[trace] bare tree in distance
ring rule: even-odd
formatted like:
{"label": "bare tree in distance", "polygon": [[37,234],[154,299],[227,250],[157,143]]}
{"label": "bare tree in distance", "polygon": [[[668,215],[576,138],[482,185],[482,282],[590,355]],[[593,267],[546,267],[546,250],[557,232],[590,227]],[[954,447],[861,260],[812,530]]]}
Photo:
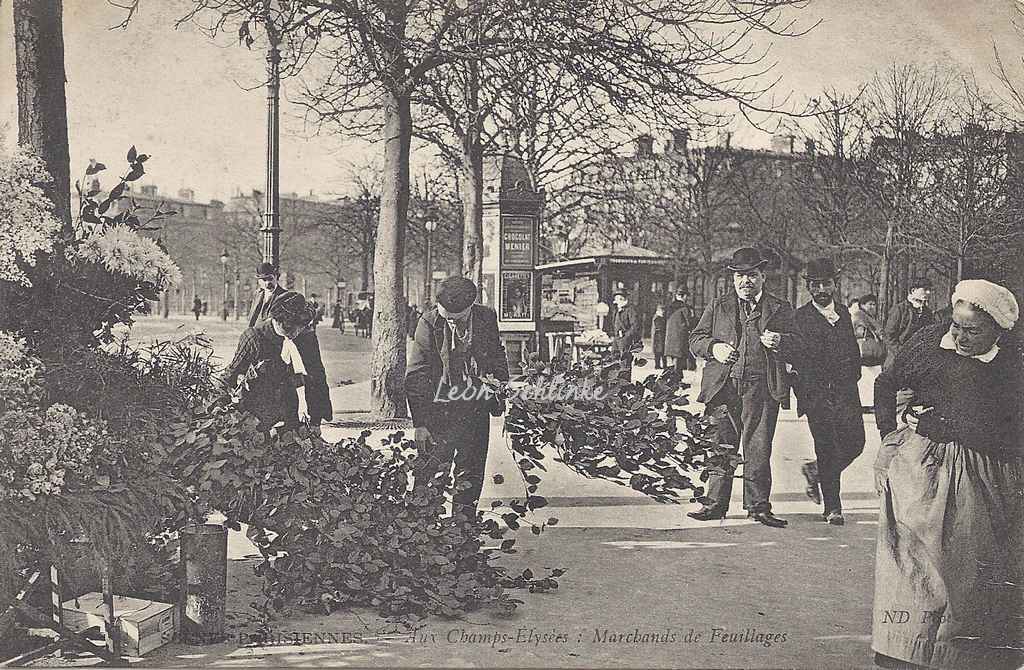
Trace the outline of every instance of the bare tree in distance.
{"label": "bare tree in distance", "polygon": [[[1007,116],[1006,120],[1016,126],[1020,126],[1020,120],[1024,113],[1024,90],[1020,83],[1014,81],[1014,77],[1010,73],[997,47],[993,44],[994,65],[993,72],[1001,83],[1004,95],[1003,100],[1007,103],[1014,113],[1012,117]],[[1024,39],[1024,0],[1014,0],[1014,10],[1017,16],[1013,22],[1014,27],[1019,35]],[[1018,57],[1020,65],[1024,66],[1024,56]]]}
{"label": "bare tree in distance", "polygon": [[912,64],[893,64],[883,72],[876,74],[867,90],[866,108],[873,138],[871,159],[875,175],[875,197],[885,224],[882,246],[882,263],[879,275],[879,313],[884,315],[897,297],[899,287],[895,271],[898,262],[905,263],[907,258],[902,232],[913,225],[913,218],[920,209],[918,203],[921,193],[919,186],[925,169],[926,136],[932,131],[945,112],[949,101],[952,73],[936,65],[929,67]]}
{"label": "bare tree in distance", "polygon": [[808,235],[807,212],[797,193],[795,183],[805,156],[793,153],[780,155],[740,150],[729,173],[729,182],[737,196],[736,219],[742,228],[744,239],[763,249],[769,250],[779,261],[779,269],[785,282],[784,291],[788,300],[795,302],[797,294],[797,277],[806,257],[821,248],[821,244]]}
{"label": "bare tree in distance", "polygon": [[1016,160],[1020,150],[1012,143],[1003,123],[1006,114],[981,90],[973,77],[963,76],[949,108],[949,112],[941,127],[929,139],[928,169],[924,173],[923,196],[920,200],[916,229],[904,231],[907,245],[933,253],[955,266],[956,281],[965,277],[965,264],[972,260],[997,255],[1000,250],[1016,249],[1023,236],[1019,223],[1021,186],[1019,173],[1015,175],[1010,161]]}
{"label": "bare tree in distance", "polygon": [[677,259],[675,271],[677,283],[685,273],[696,272],[704,276],[704,303],[712,298],[717,267],[717,254],[737,241],[739,226],[735,219],[735,212],[739,204],[737,191],[732,187],[730,174],[745,155],[723,146],[692,147],[688,145],[666,153],[662,159],[663,169],[650,181],[644,185],[647,194],[640,196],[647,198],[651,205],[650,225],[667,234],[672,248],[664,249]]}
{"label": "bare tree in distance", "polygon": [[[820,112],[808,123],[803,123],[800,131],[804,139],[808,157],[797,167],[793,185],[813,224],[811,232],[823,252],[835,257],[841,267],[848,261],[868,259],[872,268],[883,258],[884,227],[880,220],[880,210],[874,197],[873,172],[869,157],[872,137],[864,101],[865,87],[852,95],[829,88],[815,101]],[[866,278],[870,284],[877,278],[872,275]],[[853,267],[862,267],[853,261]]]}

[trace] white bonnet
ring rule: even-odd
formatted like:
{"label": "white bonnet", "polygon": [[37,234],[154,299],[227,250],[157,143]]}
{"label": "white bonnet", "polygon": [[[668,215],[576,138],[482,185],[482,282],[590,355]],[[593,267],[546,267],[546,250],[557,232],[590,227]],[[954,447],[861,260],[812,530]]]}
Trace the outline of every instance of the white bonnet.
{"label": "white bonnet", "polygon": [[960,281],[956,286],[951,298],[953,306],[960,301],[965,301],[983,310],[991,316],[1000,327],[1006,330],[1012,329],[1019,316],[1019,309],[1016,299],[1011,291],[990,281],[978,279]]}

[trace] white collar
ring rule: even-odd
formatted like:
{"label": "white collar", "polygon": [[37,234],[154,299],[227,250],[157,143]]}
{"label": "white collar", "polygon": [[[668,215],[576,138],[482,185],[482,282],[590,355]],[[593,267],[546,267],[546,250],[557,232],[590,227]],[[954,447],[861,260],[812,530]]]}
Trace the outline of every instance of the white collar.
{"label": "white collar", "polygon": [[[763,288],[754,298],[751,302],[751,304],[756,305],[760,303],[763,293]],[[738,301],[742,302],[745,300],[737,293],[736,294]]]}
{"label": "white collar", "polygon": [[972,356],[967,356],[957,351],[954,340],[950,331],[947,331],[943,336],[940,342],[940,348],[953,351],[962,356],[979,360],[984,363],[989,363],[995,358],[999,351],[998,343],[994,343],[990,350],[985,353]]}

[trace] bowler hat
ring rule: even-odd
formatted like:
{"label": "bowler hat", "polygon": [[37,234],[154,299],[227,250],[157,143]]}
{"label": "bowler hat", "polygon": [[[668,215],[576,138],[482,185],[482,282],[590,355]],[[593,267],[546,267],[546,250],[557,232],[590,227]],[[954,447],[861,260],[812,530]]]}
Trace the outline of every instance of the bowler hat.
{"label": "bowler hat", "polygon": [[832,258],[822,257],[807,261],[803,275],[806,280],[828,280],[833,279],[839,275]]}
{"label": "bowler hat", "polygon": [[278,273],[276,268],[273,264],[266,262],[260,262],[256,268],[255,275],[257,278],[276,277]]}
{"label": "bowler hat", "polygon": [[478,298],[478,288],[472,281],[464,277],[454,276],[447,279],[440,285],[437,300],[440,306],[450,313],[458,313],[468,309]]}
{"label": "bowler hat", "polygon": [[757,249],[750,247],[743,247],[738,249],[734,252],[732,260],[726,267],[733,272],[745,272],[768,265],[769,260],[763,257]]}

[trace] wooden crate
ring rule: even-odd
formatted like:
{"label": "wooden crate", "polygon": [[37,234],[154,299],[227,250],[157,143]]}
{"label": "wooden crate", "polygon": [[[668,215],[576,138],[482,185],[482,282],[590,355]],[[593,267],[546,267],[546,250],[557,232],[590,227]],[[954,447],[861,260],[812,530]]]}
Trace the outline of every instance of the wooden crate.
{"label": "wooden crate", "polygon": [[[170,642],[177,636],[180,625],[177,606],[170,604],[124,596],[114,595],[113,602],[122,655],[138,657]],[[105,610],[102,594],[98,592],[91,592],[76,598],[63,603],[65,626],[77,632],[96,626],[104,630]]]}

